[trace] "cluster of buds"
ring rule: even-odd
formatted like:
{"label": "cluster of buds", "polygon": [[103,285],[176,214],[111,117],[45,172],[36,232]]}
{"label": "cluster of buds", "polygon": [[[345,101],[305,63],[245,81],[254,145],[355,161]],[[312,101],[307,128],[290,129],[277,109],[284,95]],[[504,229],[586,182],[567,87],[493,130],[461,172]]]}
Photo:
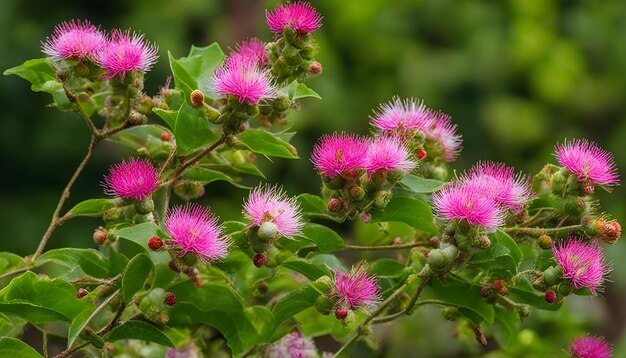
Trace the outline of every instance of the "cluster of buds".
{"label": "cluster of buds", "polygon": [[361,213],[366,213],[372,207],[382,210],[392,198],[391,188],[395,183],[414,169],[417,164],[409,159],[410,155],[403,142],[398,137],[383,135],[373,138],[366,138],[361,136],[335,133],[336,134],[323,136],[314,148],[312,159],[323,180],[325,188],[324,193],[329,197],[328,210],[340,217],[355,217]]}
{"label": "cluster of buds", "polygon": [[161,288],[154,288],[142,297],[138,297],[135,301],[139,309],[148,320],[162,324],[167,324],[169,321],[169,309],[176,304],[176,298],[175,294],[171,292],[167,292]]}

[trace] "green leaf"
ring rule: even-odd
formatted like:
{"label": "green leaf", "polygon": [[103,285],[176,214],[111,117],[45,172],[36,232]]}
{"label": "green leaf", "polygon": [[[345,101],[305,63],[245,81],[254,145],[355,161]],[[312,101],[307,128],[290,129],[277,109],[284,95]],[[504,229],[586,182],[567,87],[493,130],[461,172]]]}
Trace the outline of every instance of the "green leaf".
{"label": "green leaf", "polygon": [[239,134],[239,140],[252,151],[263,155],[293,159],[298,158],[296,154],[296,149],[290,144],[279,138],[275,135],[264,130],[258,129],[248,129]]}
{"label": "green leaf", "polygon": [[309,285],[302,287],[290,292],[277,301],[272,310],[275,320],[275,325],[278,326],[290,318],[297,313],[309,307],[313,306],[320,293],[309,284]]}
{"label": "green leaf", "polygon": [[112,233],[123,239],[130,241],[142,247],[145,252],[149,254],[152,261],[156,264],[168,262],[170,258],[168,253],[163,251],[155,252],[148,247],[148,240],[153,236],[157,236],[162,239],[167,239],[167,236],[153,223],[147,222],[117,230],[112,230]]}
{"label": "green leaf", "polygon": [[283,90],[286,92],[288,97],[293,101],[301,98],[312,97],[319,99],[322,99],[320,95],[313,90],[309,88],[304,84],[297,81],[293,81],[287,86]]}
{"label": "green leaf", "polygon": [[371,264],[368,271],[372,274],[376,274],[379,278],[392,278],[400,276],[404,273],[405,266],[396,260],[384,258],[375,261]]}
{"label": "green leaf", "polygon": [[147,255],[143,254],[140,254],[131,259],[122,277],[122,296],[125,303],[129,303],[133,299],[133,295],[144,287],[145,282],[149,275],[153,270],[153,263]]}
{"label": "green leaf", "polygon": [[203,185],[207,185],[215,181],[225,181],[231,183],[233,186],[244,189],[250,189],[250,187],[239,184],[235,179],[223,173],[218,171],[205,168],[197,167],[193,167],[188,170],[183,177],[185,179],[197,181]]}
{"label": "green leaf", "polygon": [[266,306],[256,306],[245,308],[244,312],[247,318],[253,325],[259,337],[259,342],[266,342],[270,341],[271,337],[274,332],[274,327],[275,327],[273,314]]}
{"label": "green leaf", "polygon": [[185,101],[177,111],[169,110],[154,108],[153,112],[163,119],[173,131],[176,140],[177,150],[180,155],[186,155],[197,149],[205,146],[215,141],[219,137],[213,130],[214,126],[205,119],[201,113],[186,102]]}
{"label": "green leaf", "polygon": [[[204,47],[192,47],[188,56],[175,59],[168,51],[168,56],[170,61],[170,65],[174,78],[176,88],[184,91],[188,101],[190,101],[189,96],[192,90],[199,89],[205,93],[209,92],[212,86],[212,76],[216,68],[223,62],[225,55],[217,43]],[[213,98],[217,97],[214,93],[210,93]]]}
{"label": "green leaf", "polygon": [[431,207],[423,200],[419,198],[412,198],[404,196],[394,196],[384,210],[371,210],[371,221],[375,223],[380,222],[395,221],[405,223],[419,230],[429,233],[437,233],[437,228],[433,222],[433,216]]}
{"label": "green leaf", "polygon": [[[158,141],[161,141],[160,137],[163,132],[171,134],[170,130],[160,125],[151,124],[147,125],[140,125],[127,128],[119,132],[108,138],[110,140],[116,143],[124,145],[133,149],[137,149],[141,147],[145,147],[150,137],[154,138],[158,138]],[[155,109],[153,112],[164,111],[160,109]]]}
{"label": "green leaf", "polygon": [[99,199],[89,199],[76,204],[73,208],[69,210],[68,215],[74,216],[97,217],[102,216],[106,211],[110,209],[115,207],[114,199],[101,198]]}
{"label": "green leaf", "polygon": [[78,266],[88,275],[98,278],[108,278],[110,269],[108,260],[99,252],[93,249],[60,248],[48,251],[36,259],[36,265],[40,265],[51,261],[64,266],[69,269],[73,269]]}
{"label": "green leaf", "polygon": [[130,320],[115,328],[103,337],[106,342],[113,342],[128,339],[134,339],[151,342],[170,347],[174,345],[170,338],[159,329],[148,323],[142,321]]}
{"label": "green leaf", "polygon": [[344,241],[336,232],[322,225],[311,223],[306,223],[302,229],[300,236],[314,242],[321,252],[330,252],[340,250],[344,248]]}
{"label": "green leaf", "polygon": [[451,279],[444,284],[439,280],[433,280],[431,283],[431,288],[424,291],[420,299],[435,299],[444,302],[448,305],[462,307],[469,310],[482,320],[493,323],[494,319],[494,310],[493,305],[489,304],[481,295],[481,286],[471,284]]}
{"label": "green leaf", "polygon": [[23,358],[43,358],[36,350],[25,343],[19,340],[12,338],[4,338],[0,338],[0,357]]}
{"label": "green leaf", "polygon": [[25,61],[22,65],[11,68],[4,71],[4,75],[16,75],[26,80],[31,83],[31,90],[35,92],[45,92],[51,94],[57,106],[62,109],[67,108],[70,104],[62,85],[56,78],[56,70],[52,61],[49,57]]}
{"label": "green leaf", "polygon": [[513,343],[519,331],[521,320],[517,312],[508,310],[498,306],[495,306],[495,312],[494,335],[496,339],[504,349],[507,347],[512,343]]}
{"label": "green leaf", "polygon": [[5,273],[16,268],[23,267],[25,263],[23,258],[21,256],[8,252],[0,252],[0,274]]}
{"label": "green leaf", "polygon": [[312,263],[308,260],[297,258],[292,258],[281,263],[281,266],[293,270],[302,274],[310,280],[316,280],[324,275],[328,276],[332,275],[330,271],[324,266],[317,264]]}
{"label": "green leaf", "polygon": [[402,184],[406,187],[414,192],[419,193],[424,193],[429,194],[434,192],[438,190],[445,183],[439,180],[429,179],[420,177],[411,174],[404,177],[400,182]]}
{"label": "green leaf", "polygon": [[498,231],[489,235],[491,243],[490,247],[479,251],[472,256],[468,263],[470,265],[483,265],[487,263],[496,264],[503,267],[513,274],[517,273],[519,264],[521,260],[522,256],[521,250],[510,236],[503,232]]}
{"label": "green leaf", "polygon": [[302,211],[303,216],[310,218],[314,217],[325,218],[331,220],[336,220],[329,212],[327,209],[327,204],[321,197],[306,193],[304,193],[297,196],[296,199],[299,204]]}

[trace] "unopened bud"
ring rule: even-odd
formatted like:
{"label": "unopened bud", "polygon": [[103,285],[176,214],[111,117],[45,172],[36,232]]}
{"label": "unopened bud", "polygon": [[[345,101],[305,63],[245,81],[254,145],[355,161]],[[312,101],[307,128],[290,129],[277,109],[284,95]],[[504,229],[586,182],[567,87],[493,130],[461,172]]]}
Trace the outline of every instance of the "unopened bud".
{"label": "unopened bud", "polygon": [[361,186],[355,185],[349,188],[349,196],[351,200],[357,201],[363,199],[365,193],[364,189]]}
{"label": "unopened bud", "polygon": [[173,271],[177,273],[181,272],[180,271],[180,267],[179,266],[174,260],[170,260],[168,263],[168,267]]}
{"label": "unopened bud", "polygon": [[501,279],[500,279],[493,281],[492,286],[494,292],[502,296],[506,296],[508,294],[508,290],[507,285],[505,281]]}
{"label": "unopened bud", "polygon": [[380,170],[371,175],[371,179],[370,179],[373,185],[378,188],[384,185],[387,181],[387,172],[382,170]]}
{"label": "unopened bud", "polygon": [[573,285],[570,282],[564,281],[560,283],[558,287],[558,292],[564,296],[566,296],[572,293],[574,289]]}
{"label": "unopened bud", "polygon": [[344,307],[337,307],[335,311],[335,316],[338,320],[342,320],[346,318],[348,315],[348,309]]}
{"label": "unopened bud", "polygon": [[425,149],[421,148],[417,150],[417,156],[419,160],[423,160],[427,157],[427,153]]}
{"label": "unopened bud", "polygon": [[486,337],[480,328],[477,324],[471,324],[471,328],[474,333],[476,341],[485,347],[488,343]]}
{"label": "unopened bud", "polygon": [[543,274],[543,280],[544,282],[548,287],[556,285],[561,280],[562,274],[562,269],[560,266],[554,267],[554,266],[545,270]]}
{"label": "unopened bud", "polygon": [[195,108],[199,108],[204,106],[204,95],[200,90],[196,89],[191,92],[190,99],[191,103]]}
{"label": "unopened bud", "polygon": [[459,250],[454,246],[450,245],[443,249],[434,249],[429,252],[427,262],[431,269],[438,272],[445,271],[453,261],[458,256]]}
{"label": "unopened bud", "polygon": [[553,290],[549,290],[545,292],[544,297],[545,301],[550,304],[552,304],[556,302],[557,295],[555,291]]}
{"label": "unopened bud", "polygon": [[164,301],[164,303],[170,307],[175,305],[177,300],[175,294],[171,292],[167,292]]}
{"label": "unopened bud", "polygon": [[288,110],[291,105],[291,100],[287,97],[277,97],[272,103],[272,108],[279,112],[282,112]]}
{"label": "unopened bud", "polygon": [[379,209],[384,209],[387,205],[391,199],[392,195],[393,194],[389,191],[378,191],[374,196],[374,206]]}
{"label": "unopened bud", "polygon": [[329,276],[325,275],[320,277],[315,281],[315,285],[316,289],[323,293],[329,293],[333,285],[333,281]]}
{"label": "unopened bud", "polygon": [[106,243],[107,242],[108,234],[107,230],[106,230],[102,228],[99,228],[94,231],[93,238],[94,242],[98,245],[102,245]]}
{"label": "unopened bud", "polygon": [[610,222],[606,222],[601,229],[602,233],[601,239],[605,242],[609,244],[614,244],[618,240],[621,235],[621,225],[616,221],[612,221]]}
{"label": "unopened bud", "polygon": [[148,241],[148,246],[151,250],[156,251],[160,250],[163,245],[163,241],[157,236],[152,236]]}
{"label": "unopened bud", "polygon": [[588,196],[592,195],[593,194],[595,190],[594,191],[594,186],[590,184],[586,184],[582,186],[582,191],[583,195]]}
{"label": "unopened bud", "polygon": [[[316,299],[315,303],[315,307],[318,312],[323,315],[328,315],[331,311],[334,305],[332,301],[327,297],[325,295],[321,295]],[[347,316],[347,311],[346,314]]]}
{"label": "unopened bud", "polygon": [[140,201],[138,201],[134,203],[134,207],[138,214],[146,215],[150,213],[154,210],[154,203],[153,199],[149,196]]}
{"label": "unopened bud", "polygon": [[180,180],[175,183],[174,188],[174,193],[183,200],[188,201],[199,198],[204,195],[205,191],[204,186],[200,182],[189,180]]}
{"label": "unopened bud", "polygon": [[82,288],[79,288],[76,295],[78,299],[80,299],[84,297],[89,293],[86,289]]}
{"label": "unopened bud", "polygon": [[197,264],[198,260],[198,258],[196,254],[192,252],[187,252],[182,258],[183,263],[188,266],[193,266]]}
{"label": "unopened bud", "polygon": [[541,235],[538,239],[538,244],[540,248],[545,249],[551,249],[553,244],[551,237],[547,235]]}
{"label": "unopened bud", "polygon": [[267,261],[267,255],[263,253],[258,253],[254,256],[253,261],[255,267],[260,268],[264,266]]}
{"label": "unopened bud", "polygon": [[527,305],[518,305],[516,308],[517,311],[521,318],[524,318],[529,316],[531,312],[530,307]]}
{"label": "unopened bud", "polygon": [[449,321],[454,321],[461,317],[461,313],[459,309],[456,307],[447,307],[442,310],[442,314],[445,319]]}
{"label": "unopened bud", "polygon": [[479,235],[477,238],[477,246],[482,249],[486,249],[490,247],[491,246],[491,242],[488,236],[483,234],[484,235]]}
{"label": "unopened bud", "polygon": [[323,69],[322,64],[316,61],[313,61],[309,66],[309,70],[310,74],[314,75],[318,75],[322,73]]}
{"label": "unopened bud", "polygon": [[331,198],[328,202],[327,207],[329,211],[333,213],[337,213],[341,211],[342,207],[342,203],[340,199],[338,198]]}
{"label": "unopened bud", "polygon": [[277,239],[280,234],[277,227],[273,222],[267,221],[260,225],[258,229],[257,235],[260,240],[266,242],[271,242]]}
{"label": "unopened bud", "polygon": [[128,122],[129,125],[134,126],[140,125],[145,123],[146,119],[146,117],[142,114],[136,111],[131,111],[129,115]]}

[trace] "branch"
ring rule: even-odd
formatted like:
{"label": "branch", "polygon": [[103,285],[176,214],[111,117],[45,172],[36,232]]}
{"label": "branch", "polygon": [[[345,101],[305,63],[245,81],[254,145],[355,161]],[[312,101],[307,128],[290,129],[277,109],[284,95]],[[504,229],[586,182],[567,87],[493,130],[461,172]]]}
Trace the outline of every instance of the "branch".
{"label": "branch", "polygon": [[90,117],[84,110],[80,104],[75,96],[71,93],[69,91],[65,83],[63,83],[63,88],[67,97],[69,101],[75,104],[78,109],[79,113],[81,114],[89,128],[93,136],[98,137],[102,137],[101,133],[97,129]]}
{"label": "branch", "polygon": [[405,310],[406,314],[409,315],[413,313],[415,305],[421,293],[426,286],[431,280],[433,276],[427,276],[420,284],[416,290]]}
{"label": "branch", "polygon": [[537,237],[544,235],[555,234],[583,229],[583,225],[580,224],[576,225],[552,228],[537,228],[519,227],[515,227],[505,228],[504,231],[508,233],[526,235]]}
{"label": "branch", "polygon": [[208,147],[203,150],[198,154],[184,162],[176,169],[171,178],[168,182],[169,185],[172,185],[182,174],[187,168],[195,164],[215,149],[220,145],[224,143],[226,139],[227,134],[222,134],[215,142]]}
{"label": "branch", "polygon": [[391,245],[369,246],[365,246],[351,245],[345,244],[343,250],[391,250],[404,249],[423,246],[433,246],[429,241],[418,241],[417,242],[395,245]]}

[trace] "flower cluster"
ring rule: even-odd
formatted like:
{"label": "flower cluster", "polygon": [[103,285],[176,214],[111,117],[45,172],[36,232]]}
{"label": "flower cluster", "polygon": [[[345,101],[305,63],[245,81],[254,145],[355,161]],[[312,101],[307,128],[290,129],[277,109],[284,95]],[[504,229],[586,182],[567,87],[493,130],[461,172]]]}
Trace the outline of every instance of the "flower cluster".
{"label": "flower cluster", "polygon": [[606,263],[602,251],[596,242],[586,242],[571,235],[568,239],[563,241],[558,244],[553,246],[553,252],[555,259],[562,270],[562,276],[569,281],[576,288],[589,288],[594,295],[597,291],[602,289],[604,278],[610,269]]}

